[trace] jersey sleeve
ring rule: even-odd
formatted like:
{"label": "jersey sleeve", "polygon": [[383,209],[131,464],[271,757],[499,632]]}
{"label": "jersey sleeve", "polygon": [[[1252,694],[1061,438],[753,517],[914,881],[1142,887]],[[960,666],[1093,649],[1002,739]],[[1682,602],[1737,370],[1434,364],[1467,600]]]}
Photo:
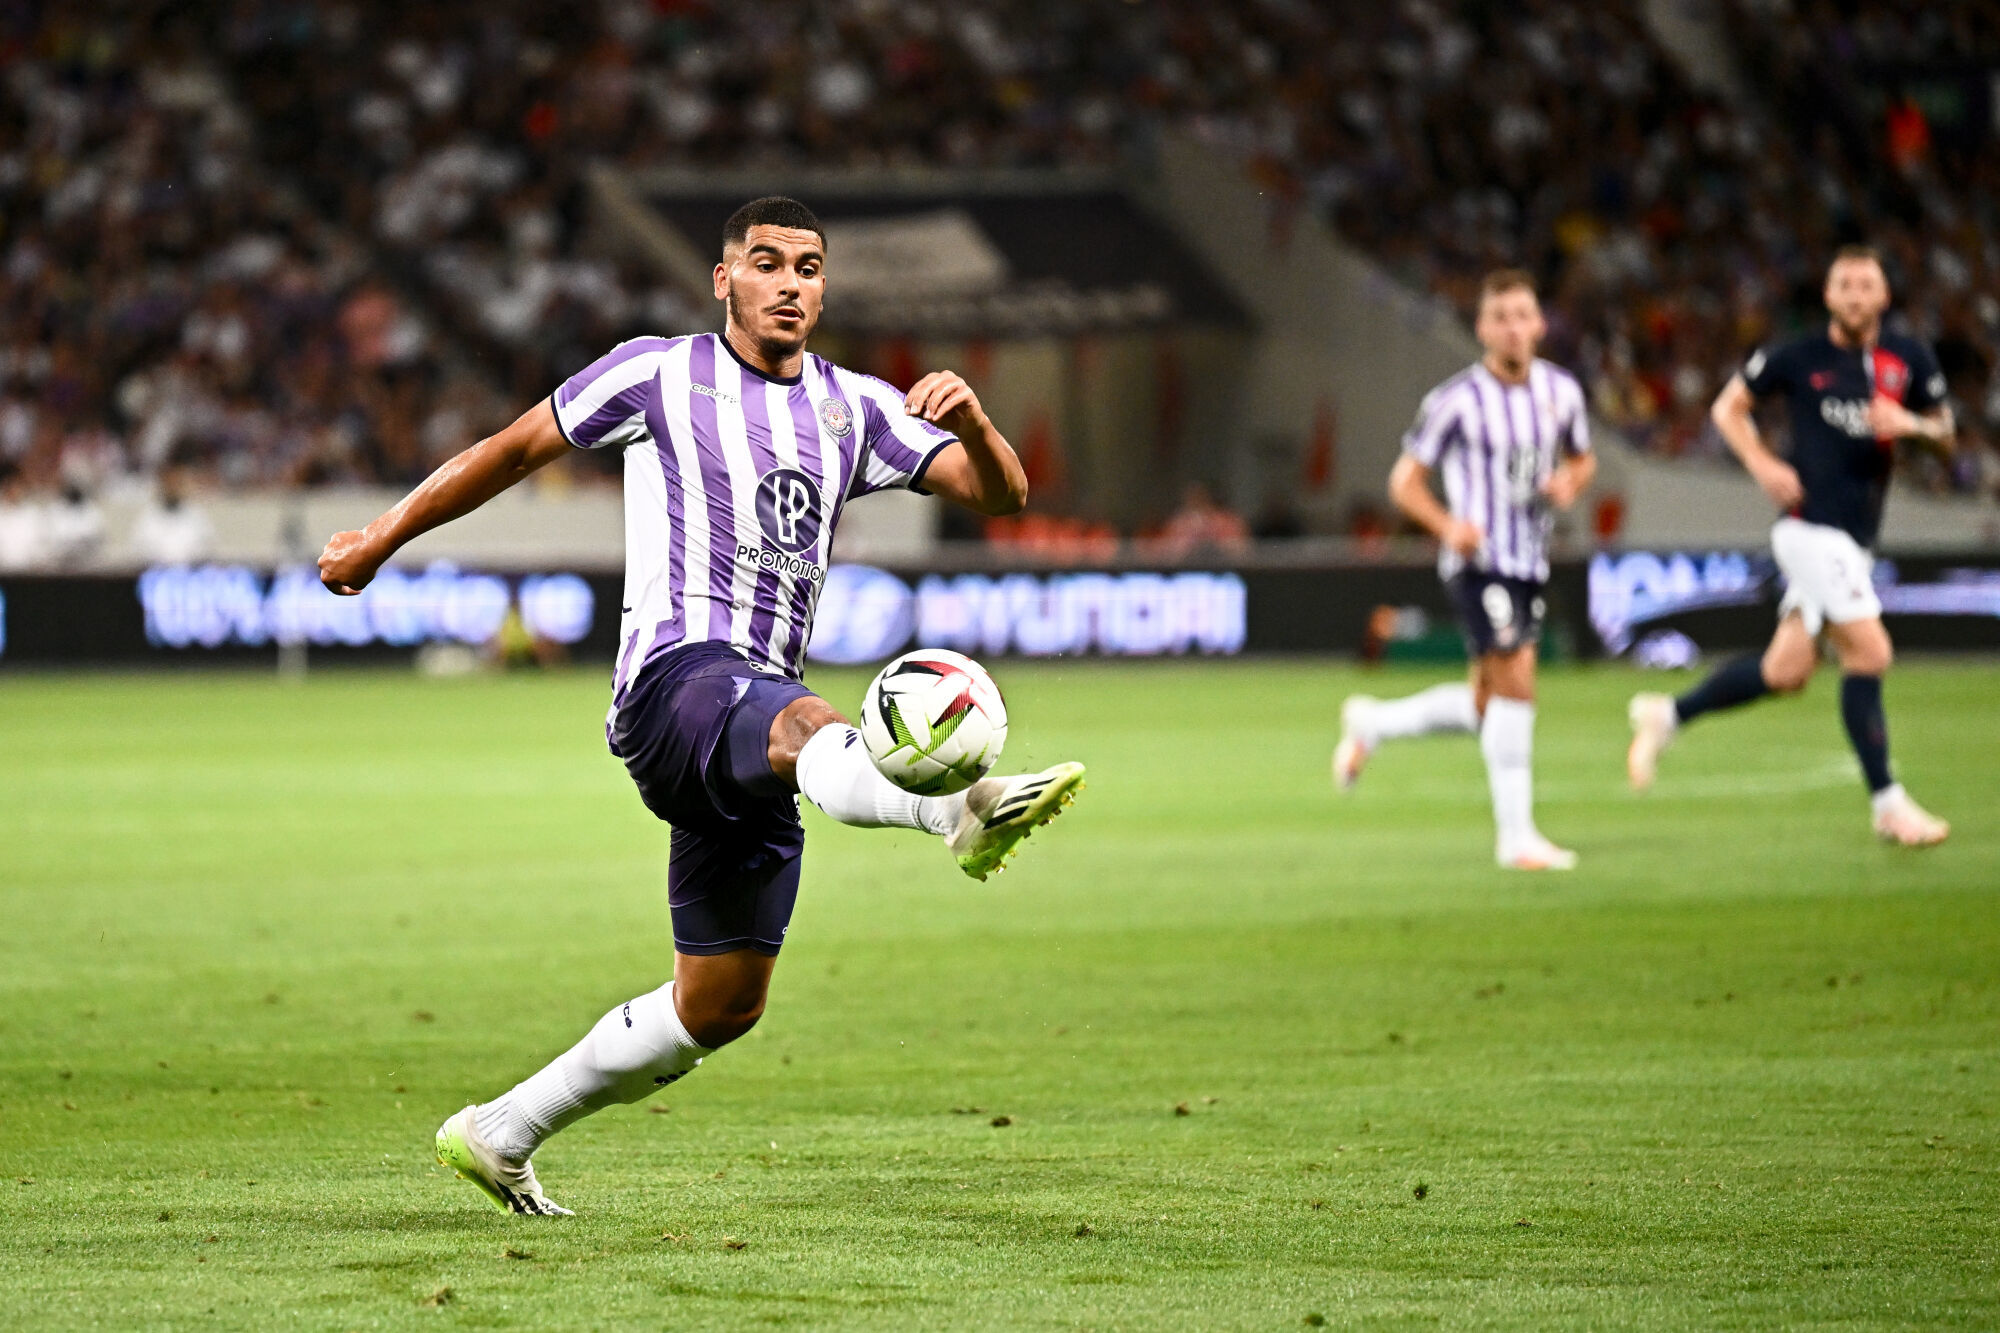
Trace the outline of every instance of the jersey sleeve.
{"label": "jersey sleeve", "polygon": [[862,446],[848,494],[853,498],[887,489],[904,488],[926,495],[921,481],[936,455],[958,437],[905,411],[904,396],[882,380],[857,375],[861,412]]}
{"label": "jersey sleeve", "polygon": [[1754,397],[1762,399],[1785,391],[1791,386],[1794,356],[1790,345],[1781,345],[1773,348],[1761,347],[1753,352],[1741,368],[1741,376]]}
{"label": "jersey sleeve", "polygon": [[621,448],[642,439],[647,432],[642,412],[659,370],[661,357],[674,340],[655,337],[629,339],[565,381],[550,398],[559,429],[570,444],[583,449]]}
{"label": "jersey sleeve", "polygon": [[1913,412],[1920,413],[1931,411],[1945,402],[1948,395],[1946,380],[1933,350],[1927,343],[1917,342],[1913,345],[1910,363],[1910,384],[1904,398],[1904,406]]}
{"label": "jersey sleeve", "polygon": [[1435,469],[1453,444],[1463,440],[1463,395],[1452,392],[1451,386],[1442,386],[1428,393],[1420,405],[1413,424],[1403,439],[1402,452],[1428,468]]}

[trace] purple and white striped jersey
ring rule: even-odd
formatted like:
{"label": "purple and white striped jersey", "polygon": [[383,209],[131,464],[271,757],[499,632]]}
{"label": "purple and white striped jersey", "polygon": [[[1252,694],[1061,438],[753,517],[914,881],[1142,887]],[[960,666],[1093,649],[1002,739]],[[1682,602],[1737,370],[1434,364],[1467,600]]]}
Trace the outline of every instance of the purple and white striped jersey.
{"label": "purple and white striped jersey", "polygon": [[624,448],[626,579],[615,683],[618,698],[648,660],[679,644],[705,640],[729,643],[759,665],[799,678],[836,526],[845,500],[896,486],[917,490],[934,455],[956,437],[904,411],[904,395],[885,383],[807,354],[801,375],[788,381],[768,376],[742,362],[720,334],[637,338],[623,343],[560,386],[551,401],[559,427],[573,446]]}
{"label": "purple and white striped jersey", "polygon": [[1478,525],[1485,536],[1480,550],[1469,562],[1447,547],[1440,554],[1440,574],[1448,579],[1468,564],[1480,571],[1541,582],[1549,577],[1548,544],[1553,510],[1539,489],[1563,458],[1586,453],[1590,447],[1586,405],[1580,384],[1569,372],[1536,358],[1523,385],[1507,385],[1480,362],[1439,385],[1426,396],[1403,443],[1403,451],[1430,469],[1441,470],[1448,509],[1454,517]]}

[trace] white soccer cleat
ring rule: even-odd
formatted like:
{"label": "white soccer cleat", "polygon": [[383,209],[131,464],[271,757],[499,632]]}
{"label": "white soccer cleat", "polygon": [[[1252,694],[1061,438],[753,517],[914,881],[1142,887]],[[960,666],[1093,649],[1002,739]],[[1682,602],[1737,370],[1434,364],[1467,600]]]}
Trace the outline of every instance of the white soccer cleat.
{"label": "white soccer cleat", "polygon": [[1374,747],[1365,718],[1378,702],[1374,697],[1365,695],[1348,696],[1341,707],[1342,734],[1333,755],[1332,766],[1333,779],[1337,791],[1344,792],[1351,790],[1359,778]]}
{"label": "white soccer cleat", "polygon": [[1907,847],[1925,847],[1940,844],[1949,836],[1950,828],[1948,822],[1931,815],[1898,788],[1874,813],[1873,826],[1878,838]]}
{"label": "white soccer cleat", "polygon": [[445,1121],[436,1134],[436,1154],[439,1161],[483,1191],[500,1208],[520,1215],[573,1216],[572,1211],[554,1204],[542,1192],[530,1162],[515,1164],[504,1158],[479,1135],[474,1106],[468,1106]]}
{"label": "white soccer cleat", "polygon": [[1633,696],[1628,707],[1628,718],[1634,734],[1627,755],[1628,780],[1635,791],[1647,791],[1655,780],[1659,755],[1669,746],[1679,727],[1674,698],[1658,693],[1641,693]]}
{"label": "white soccer cleat", "polygon": [[961,869],[969,876],[982,880],[1005,869],[1005,860],[1035,828],[1054,819],[1084,785],[1084,765],[1072,762],[1059,764],[1035,774],[981,779],[966,791],[964,812],[946,843]]}
{"label": "white soccer cleat", "polygon": [[1496,861],[1500,868],[1527,871],[1566,871],[1574,869],[1578,862],[1577,854],[1573,851],[1559,847],[1538,833],[1510,847],[1504,846],[1496,850]]}

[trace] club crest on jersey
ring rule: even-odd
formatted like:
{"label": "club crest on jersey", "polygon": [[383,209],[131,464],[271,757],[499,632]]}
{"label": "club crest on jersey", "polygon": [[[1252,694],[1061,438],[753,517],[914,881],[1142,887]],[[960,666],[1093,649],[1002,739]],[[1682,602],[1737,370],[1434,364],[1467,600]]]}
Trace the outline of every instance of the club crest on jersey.
{"label": "club crest on jersey", "polygon": [[817,484],[806,473],[794,468],[780,468],[765,475],[759,484],[756,496],[756,509],[759,523],[766,540],[786,554],[795,555],[812,546],[819,536],[821,499]]}
{"label": "club crest on jersey", "polygon": [[853,431],[853,420],[851,412],[845,403],[838,399],[829,397],[819,402],[818,415],[824,429],[835,438],[846,438]]}
{"label": "club crest on jersey", "polygon": [[1892,397],[1900,397],[1907,383],[1907,369],[1902,363],[1883,359],[1878,360],[1878,385],[1881,392]]}

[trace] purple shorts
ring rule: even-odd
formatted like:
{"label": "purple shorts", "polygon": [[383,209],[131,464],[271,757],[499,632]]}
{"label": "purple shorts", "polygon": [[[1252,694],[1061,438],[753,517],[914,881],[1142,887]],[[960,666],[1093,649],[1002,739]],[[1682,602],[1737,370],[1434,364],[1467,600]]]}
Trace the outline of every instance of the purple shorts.
{"label": "purple shorts", "polygon": [[647,808],[672,826],[668,879],[675,948],[684,954],[709,955],[750,948],[773,957],[779,952],[797,896],[804,833],[792,788],[772,771],[768,755],[770,727],[782,709],[811,692],[796,681],[753,665],[726,643],[700,642],[675,649],[647,664],[629,686],[606,729],[611,751],[625,763]]}

